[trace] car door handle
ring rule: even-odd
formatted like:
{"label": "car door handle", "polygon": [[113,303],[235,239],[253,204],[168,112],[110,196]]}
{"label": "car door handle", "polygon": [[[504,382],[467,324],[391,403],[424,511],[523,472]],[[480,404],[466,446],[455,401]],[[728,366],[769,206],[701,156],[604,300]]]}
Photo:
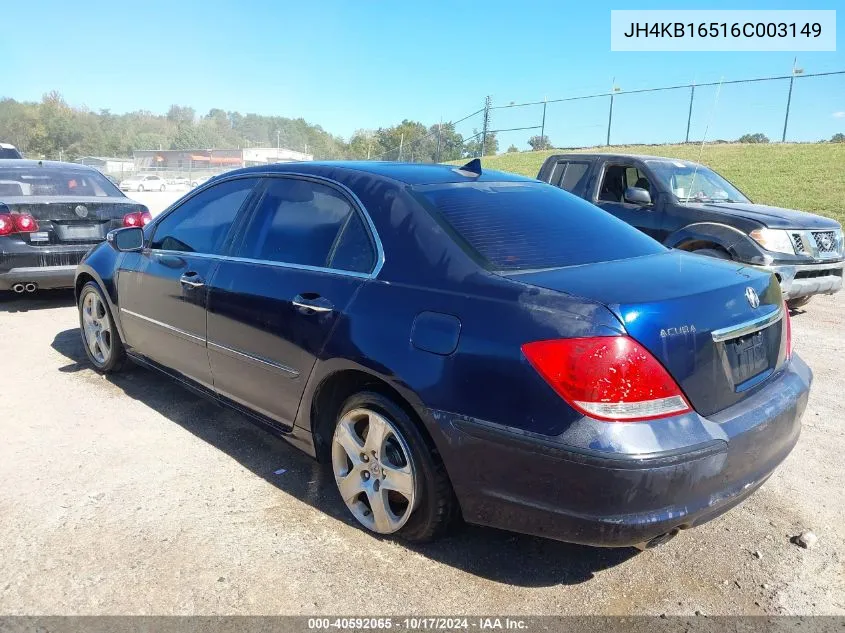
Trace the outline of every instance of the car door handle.
{"label": "car door handle", "polygon": [[188,286],[192,288],[196,288],[201,287],[205,285],[204,281],[197,273],[193,272],[185,272],[180,278],[180,283],[183,285]]}
{"label": "car door handle", "polygon": [[306,314],[310,312],[320,313],[324,313],[333,311],[333,306],[329,300],[315,293],[304,293],[296,296],[292,301],[293,306]]}

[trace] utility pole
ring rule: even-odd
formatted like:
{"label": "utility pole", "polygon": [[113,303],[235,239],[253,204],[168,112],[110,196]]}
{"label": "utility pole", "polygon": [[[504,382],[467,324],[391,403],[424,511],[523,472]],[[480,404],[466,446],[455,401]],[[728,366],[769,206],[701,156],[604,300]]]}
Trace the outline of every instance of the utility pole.
{"label": "utility pole", "polygon": [[441,150],[442,123],[442,115],[438,127],[438,135],[437,142],[436,157],[435,162],[438,163],[440,162]]}
{"label": "utility pole", "polygon": [[276,130],[277,136],[277,154],[276,158],[278,159],[280,151],[280,131],[278,130]]}
{"label": "utility pole", "polygon": [[402,154],[402,150],[404,138],[404,132],[402,132],[400,136],[400,144],[399,148],[398,161],[401,162]]}
{"label": "utility pole", "polygon": [[610,144],[610,138],[611,134],[612,118],[614,98],[614,94],[620,90],[615,83],[615,76],[612,83],[612,88],[610,96],[610,100],[608,122],[606,144],[608,147]]}
{"label": "utility pole", "polygon": [[481,150],[480,157],[483,158],[486,148],[486,139],[488,132],[490,120],[490,111],[492,104],[491,96],[488,95],[485,99],[483,118],[483,126],[481,144]]}
{"label": "utility pole", "polygon": [[540,136],[541,144],[543,144],[543,149],[547,149],[545,146],[545,136],[544,132],[545,128],[546,110],[547,106],[547,97],[544,96],[543,107],[542,119],[541,126],[541,134]]}
{"label": "utility pole", "polygon": [[803,69],[797,67],[797,58],[795,56],[789,82],[788,96],[786,108],[784,124],[782,136],[782,142],[785,142],[787,131],[788,122],[791,103],[791,98],[793,89],[793,85],[795,76],[804,73]]}
{"label": "utility pole", "polygon": [[686,130],[685,143],[689,143],[689,136],[691,124],[691,119],[693,110],[693,106],[695,90],[695,85],[693,80],[691,87],[690,97],[687,126]]}

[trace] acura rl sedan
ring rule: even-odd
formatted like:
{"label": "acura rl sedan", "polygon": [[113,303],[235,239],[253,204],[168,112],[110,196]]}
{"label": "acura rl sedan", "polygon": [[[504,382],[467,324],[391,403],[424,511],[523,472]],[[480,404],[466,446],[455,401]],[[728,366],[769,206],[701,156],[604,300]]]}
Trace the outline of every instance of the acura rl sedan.
{"label": "acura rl sedan", "polygon": [[200,187],[145,226],[116,229],[78,265],[75,284],[82,337],[89,360],[99,372],[118,372],[127,358],[158,371],[251,417],[332,468],[340,502],[365,530],[415,541],[437,538],[457,519],[577,543],[606,546],[654,546],[739,504],[765,482],[797,442],[812,377],[809,369],[792,350],[789,319],[777,280],[770,274],[715,259],[671,250],[585,201],[539,181],[482,169],[477,159],[462,167],[368,162],[279,164],[233,171]]}

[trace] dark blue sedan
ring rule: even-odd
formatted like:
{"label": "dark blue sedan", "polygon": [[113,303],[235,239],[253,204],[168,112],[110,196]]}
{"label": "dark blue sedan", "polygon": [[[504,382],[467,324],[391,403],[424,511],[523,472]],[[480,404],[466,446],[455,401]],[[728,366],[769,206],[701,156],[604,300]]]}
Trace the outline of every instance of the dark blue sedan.
{"label": "dark blue sedan", "polygon": [[455,519],[579,543],[608,546],[656,544],[722,513],[754,493],[797,443],[812,373],[791,348],[789,318],[775,277],[727,262],[671,250],[587,202],[536,180],[485,170],[475,161],[463,167],[364,162],[283,164],[234,171],[200,186],[146,226],[116,230],[79,265],[75,284],[85,351],[99,372],[117,371],[128,357],[244,413],[332,467],[341,500],[365,529],[417,541],[440,536]]}

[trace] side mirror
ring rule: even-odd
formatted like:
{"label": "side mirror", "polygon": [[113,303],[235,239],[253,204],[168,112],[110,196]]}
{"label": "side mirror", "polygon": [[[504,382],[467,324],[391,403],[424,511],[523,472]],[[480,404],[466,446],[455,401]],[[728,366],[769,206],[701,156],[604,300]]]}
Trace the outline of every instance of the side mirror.
{"label": "side mirror", "polygon": [[108,233],[106,238],[108,243],[116,250],[120,252],[137,252],[142,250],[144,245],[144,233],[142,228],[138,227],[128,227],[113,230]]}
{"label": "side mirror", "polygon": [[629,203],[641,205],[648,205],[653,204],[648,190],[636,187],[627,187],[624,192],[624,200]]}

